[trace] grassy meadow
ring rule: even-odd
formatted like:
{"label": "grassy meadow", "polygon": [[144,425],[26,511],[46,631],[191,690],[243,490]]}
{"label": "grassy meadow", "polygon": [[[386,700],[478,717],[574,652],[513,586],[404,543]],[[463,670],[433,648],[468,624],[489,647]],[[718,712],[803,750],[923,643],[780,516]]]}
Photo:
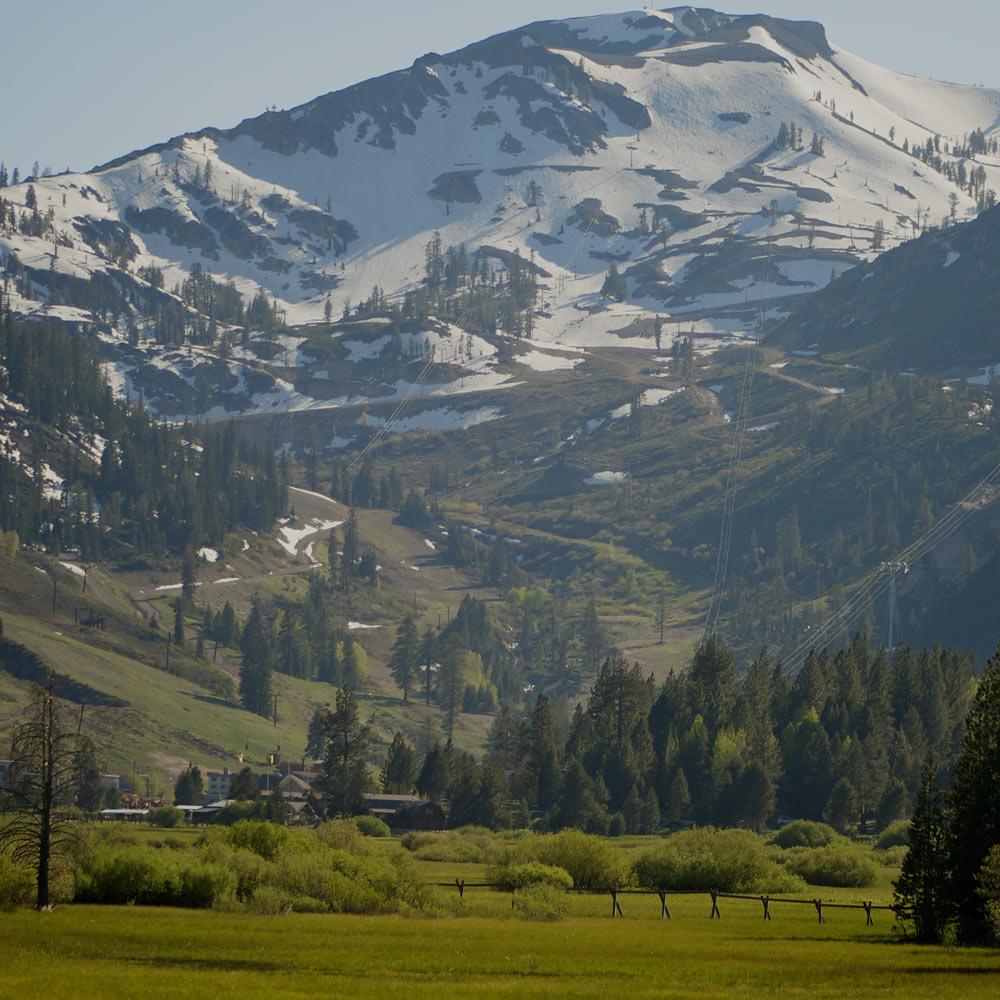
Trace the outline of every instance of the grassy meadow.
{"label": "grassy meadow", "polygon": [[839,913],[821,927],[807,908],[779,912],[766,924],[752,902],[724,906],[722,921],[709,921],[706,900],[676,902],[673,920],[660,922],[656,897],[626,902],[624,919],[611,921],[604,898],[581,897],[576,914],[558,923],[535,923],[511,917],[506,898],[497,895],[497,916],[404,917],[305,915],[265,918],[245,914],[124,907],[65,907],[49,915],[24,912],[0,918],[5,957],[0,967],[0,997],[230,998],[267,997],[512,997],[744,998],[759,995],[816,1000],[883,997],[910,1000],[1000,996],[1000,955],[995,952],[924,947],[895,943],[888,920],[866,929],[859,913]]}
{"label": "grassy meadow", "polygon": [[[533,911],[520,894],[474,886],[492,876],[510,853],[560,841],[468,831],[406,838],[359,838],[349,824],[332,824],[325,832],[273,834],[274,828],[250,824],[240,831],[101,827],[87,835],[95,861],[79,860],[78,884],[121,884],[121,858],[189,862],[198,857],[257,879],[258,890],[272,876],[290,890],[298,876],[321,879],[330,866],[359,865],[356,878],[385,891],[395,879],[403,895],[362,899],[345,883],[331,886],[333,906],[372,908],[352,913],[296,912],[302,901],[276,914],[229,897],[206,909],[179,909],[161,906],[61,904],[48,914],[22,909],[0,915],[0,997],[246,998],[251,997],[514,997],[741,998],[758,996],[841,1000],[1000,997],[1000,951],[917,946],[901,939],[890,912],[878,911],[870,928],[862,910],[828,909],[822,926],[811,905],[793,905],[774,892],[769,923],[756,900],[720,899],[721,919],[711,920],[709,894],[667,896],[672,919],[662,920],[657,895],[624,895],[621,916],[613,920],[607,892],[565,894],[558,917]],[[561,842],[567,864],[581,881],[587,858],[638,872],[643,854],[680,842],[672,838],[629,837],[603,842],[577,835]],[[870,859],[875,873],[863,887],[803,886],[783,897],[844,903],[890,903],[896,868],[872,845],[847,845]],[[781,857],[774,843],[760,841],[770,858]],[[478,860],[458,860],[480,847],[484,855]],[[469,883],[462,899],[454,885],[457,878]],[[304,889],[323,895],[307,881]]]}

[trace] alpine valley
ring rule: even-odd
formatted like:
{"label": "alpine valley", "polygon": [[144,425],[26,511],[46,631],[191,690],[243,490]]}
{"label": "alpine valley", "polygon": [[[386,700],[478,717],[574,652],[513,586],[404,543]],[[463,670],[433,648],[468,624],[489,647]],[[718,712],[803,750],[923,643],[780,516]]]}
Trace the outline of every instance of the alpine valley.
{"label": "alpine valley", "polygon": [[[769,644],[794,672],[816,646],[838,647],[863,630],[883,645],[941,643],[992,651],[1000,586],[993,374],[1000,371],[996,262],[1000,239],[1000,91],[903,76],[838,49],[819,24],[682,7],[530,24],[284,111],[270,110],[230,128],[204,127],[83,172],[17,177],[0,168],[0,524],[10,556],[2,556],[0,719],[17,714],[41,662],[56,664],[96,720],[102,747],[153,772],[173,773],[194,757],[215,763],[280,742],[302,754],[309,721],[340,683],[357,687],[380,748],[399,730],[415,741],[445,725],[456,746],[481,752],[500,705],[523,705],[544,690],[571,711],[613,650],[663,681],[714,630],[743,657]],[[469,658],[450,704],[431,694],[431,652],[412,699],[426,680],[426,704],[401,705],[394,637],[408,615],[430,636],[460,634]],[[268,695],[246,689],[256,627],[274,634],[277,673]]]}

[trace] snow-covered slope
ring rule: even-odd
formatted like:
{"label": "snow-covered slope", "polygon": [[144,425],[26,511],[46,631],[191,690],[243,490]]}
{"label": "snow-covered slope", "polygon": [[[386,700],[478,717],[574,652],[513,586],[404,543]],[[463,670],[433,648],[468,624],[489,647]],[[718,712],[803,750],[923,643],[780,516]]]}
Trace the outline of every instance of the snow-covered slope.
{"label": "snow-covered slope", "polygon": [[[151,265],[162,269],[170,290],[197,266],[233,281],[248,301],[263,288],[295,325],[321,320],[329,297],[336,314],[380,286],[392,299],[415,287],[423,275],[424,247],[436,229],[446,246],[489,247],[533,257],[546,274],[535,341],[573,346],[650,344],[634,335],[652,315],[665,318],[667,339],[677,330],[740,336],[751,327],[763,303],[778,318],[793,298],[823,287],[836,275],[953,213],[961,219],[976,211],[971,193],[906,151],[936,140],[943,169],[959,162],[946,151],[976,128],[991,133],[1000,117],[1000,92],[910,78],[876,66],[831,46],[821,25],[683,7],[532,24],[445,55],[423,55],[410,68],[324,96],[291,111],[265,113],[228,130],[206,129],[127,156],[87,173],[33,180],[40,212],[52,211],[60,242],[4,231],[0,245],[33,271],[23,311],[37,310],[49,268],[74,276],[135,274]],[[238,388],[226,410],[337,404],[340,397],[312,396],[275,383],[246,387],[240,359],[217,360]],[[167,363],[154,346],[139,346],[111,357],[119,376],[138,365]],[[599,293],[612,263],[627,275],[628,300],[610,303]],[[965,167],[984,167],[987,188],[1000,187],[1000,160],[984,155]],[[803,142],[778,146],[783,122],[800,128]],[[21,213],[29,185],[3,191]]]}

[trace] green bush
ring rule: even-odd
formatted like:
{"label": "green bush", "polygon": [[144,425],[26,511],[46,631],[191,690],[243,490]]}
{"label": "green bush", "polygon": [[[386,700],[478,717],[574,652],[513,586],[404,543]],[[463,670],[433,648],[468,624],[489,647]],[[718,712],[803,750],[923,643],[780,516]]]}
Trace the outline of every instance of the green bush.
{"label": "green bush", "polygon": [[896,846],[879,851],[877,859],[879,863],[888,867],[896,868],[900,868],[908,851],[908,847],[900,846]]}
{"label": "green bush", "polygon": [[0,855],[0,913],[12,912],[22,906],[29,904],[33,898],[35,886],[35,876],[31,871],[14,863],[4,855]]}
{"label": "green bush", "polygon": [[911,824],[911,820],[897,820],[887,826],[877,839],[875,845],[880,851],[895,847],[909,848],[909,833]]}
{"label": "green bush", "polygon": [[311,851],[285,851],[265,873],[267,884],[282,891],[290,901],[307,897],[318,900],[328,912],[364,914],[421,911],[428,907],[429,897],[426,887],[418,878],[409,859],[402,857],[358,856],[343,850],[318,847]]}
{"label": "green bush", "polygon": [[1000,843],[991,849],[978,876],[979,894],[983,901],[986,914],[996,941],[1000,943]]}
{"label": "green bush", "polygon": [[565,869],[536,862],[528,862],[522,864],[493,866],[488,869],[487,880],[505,891],[521,890],[536,885],[547,885],[565,890],[573,887],[573,878]]}
{"label": "green bush", "polygon": [[237,880],[231,871],[192,855],[137,847],[117,848],[100,845],[93,848],[82,857],[78,872],[74,901],[83,903],[126,904],[196,908],[207,908],[224,899],[235,895]]}
{"label": "green bush", "polygon": [[792,891],[801,887],[801,881],[786,871],[770,857],[766,847],[759,837],[745,830],[702,828],[678,832],[656,846],[642,853],[635,862],[634,869],[638,883],[645,888],[672,890],[718,890],[726,892],[773,893]]}
{"label": "green bush", "polygon": [[314,831],[316,839],[324,846],[336,849],[348,851],[355,854],[368,854],[370,849],[364,842],[364,838],[356,823],[349,820],[332,820],[320,824]]}
{"label": "green bush", "polygon": [[521,864],[532,861],[563,869],[569,873],[576,888],[599,889],[624,887],[631,882],[631,869],[623,853],[617,848],[596,836],[572,829],[567,829],[554,834],[526,836],[512,843],[507,852],[507,864]]}
{"label": "green bush", "polygon": [[237,822],[228,829],[228,841],[232,846],[249,850],[268,861],[273,861],[289,839],[290,833],[286,827],[259,820],[243,820]]}
{"label": "green bush", "polygon": [[154,826],[162,828],[175,828],[182,824],[184,817],[183,811],[173,806],[164,806],[150,811],[149,816],[149,822]]}
{"label": "green bush", "polygon": [[537,883],[518,893],[516,901],[516,910],[524,919],[551,922],[559,920],[568,913],[569,901],[565,890],[551,884]]}
{"label": "green bush", "polygon": [[858,848],[849,844],[833,844],[825,847],[815,848],[794,848],[786,851],[783,860],[786,867],[804,879],[810,885],[837,887],[868,887],[874,884],[877,876],[877,869],[872,859]]}
{"label": "green bush", "polygon": [[235,879],[235,899],[241,902],[251,900],[263,882],[268,864],[260,855],[246,848],[234,847],[229,843],[228,838],[213,836],[200,843],[199,853],[205,861],[231,872]]}
{"label": "green bush", "polygon": [[783,849],[798,848],[802,847],[813,848],[824,847],[839,839],[837,832],[830,826],[824,823],[808,820],[796,820],[780,828],[772,837],[772,842]]}
{"label": "green bush", "polygon": [[263,916],[277,916],[289,913],[292,909],[292,899],[284,892],[275,886],[263,885],[258,889],[247,903],[247,910],[252,913]]}
{"label": "green bush", "polygon": [[415,857],[425,861],[444,862],[456,864],[476,864],[484,862],[484,853],[481,847],[474,843],[460,839],[443,839],[434,843],[426,844],[418,848],[413,852]]}
{"label": "green bush", "polygon": [[383,821],[375,816],[363,815],[355,818],[354,823],[363,836],[382,838],[390,837],[391,833],[389,826]]}

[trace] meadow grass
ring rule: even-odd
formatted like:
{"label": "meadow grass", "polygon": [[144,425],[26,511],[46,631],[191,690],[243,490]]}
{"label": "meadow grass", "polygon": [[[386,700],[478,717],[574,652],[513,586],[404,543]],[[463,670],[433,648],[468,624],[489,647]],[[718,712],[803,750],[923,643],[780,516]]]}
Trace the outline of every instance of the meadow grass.
{"label": "meadow grass", "polygon": [[[0,998],[57,997],[212,998],[297,997],[513,997],[742,998],[756,996],[842,1000],[1000,997],[1000,956],[995,952],[922,947],[894,942],[888,920],[866,929],[859,913],[839,913],[821,926],[805,912],[780,911],[768,925],[751,902],[725,906],[722,921],[709,921],[704,901],[677,900],[672,921],[658,920],[658,900],[626,901],[625,920],[574,915],[553,925],[528,922],[510,914],[508,897],[493,893],[509,919],[463,916],[436,918],[315,916],[258,917],[241,913],[77,906],[46,914],[22,912],[0,918],[4,957],[0,969]],[[599,901],[583,896],[583,905]]]}

